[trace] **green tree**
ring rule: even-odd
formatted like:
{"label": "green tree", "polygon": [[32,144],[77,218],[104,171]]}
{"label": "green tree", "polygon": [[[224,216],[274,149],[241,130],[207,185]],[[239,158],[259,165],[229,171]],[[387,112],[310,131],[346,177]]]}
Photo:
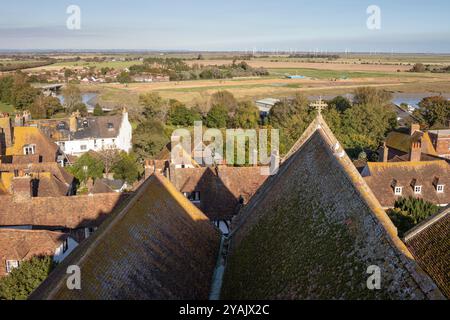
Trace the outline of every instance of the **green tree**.
{"label": "green tree", "polygon": [[131,184],[138,180],[140,171],[138,163],[137,158],[134,154],[128,154],[125,152],[119,153],[119,159],[114,166],[112,170],[115,179],[119,179],[125,181],[129,184]]}
{"label": "green tree", "polygon": [[226,128],[229,121],[228,110],[225,106],[219,105],[214,105],[210,110],[207,115],[206,118],[206,126],[210,128]]}
{"label": "green tree", "polygon": [[431,203],[419,198],[410,197],[408,198],[402,198],[396,201],[394,209],[388,210],[388,214],[398,229],[401,237],[408,231],[416,225],[420,223],[428,218],[433,215],[438,213],[439,207]]}
{"label": "green tree", "polygon": [[88,153],[86,153],[79,157],[76,161],[72,166],[67,169],[72,174],[84,185],[85,185],[89,178],[93,179],[102,178],[104,170],[104,166],[103,162],[99,159],[93,156]]}
{"label": "green tree", "polygon": [[102,107],[97,103],[94,108],[93,113],[94,116],[103,116],[104,114]]}
{"label": "green tree", "polygon": [[165,126],[161,121],[149,118],[143,121],[138,125],[136,129],[133,133],[133,141],[134,149],[137,155],[141,159],[147,159],[152,158],[158,154],[162,150],[165,145],[170,142],[170,138],[166,135],[165,130]]}
{"label": "green tree", "polygon": [[43,257],[34,257],[30,260],[21,262],[19,268],[15,269],[7,276],[0,279],[0,300],[24,300],[45,280],[56,265],[53,261],[53,257],[49,256]]}
{"label": "green tree", "polygon": [[450,101],[442,96],[433,96],[424,98],[419,104],[419,108],[414,111],[414,115],[420,119],[423,125],[429,128],[434,128],[439,129],[448,127],[450,119]]}
{"label": "green tree", "polygon": [[300,94],[296,94],[296,96],[291,100],[286,99],[276,104],[271,110],[269,116],[269,124],[275,128],[280,130],[280,153],[286,153],[299,138],[314,118],[315,113],[310,110],[308,98]]}
{"label": "green tree", "polygon": [[226,91],[219,91],[213,94],[210,99],[210,104],[212,107],[216,106],[220,106],[224,107],[227,111],[228,112],[234,112],[238,105],[237,101],[233,95],[233,94],[228,91],[224,90]]}
{"label": "green tree", "polygon": [[119,83],[126,84],[131,82],[131,80],[132,80],[130,75],[129,72],[123,71],[116,77],[116,79]]}
{"label": "green tree", "polygon": [[334,108],[340,112],[343,112],[348,109],[352,106],[350,101],[346,98],[341,96],[338,96],[332,99],[333,100],[328,101],[328,105],[333,108]]}
{"label": "green tree", "polygon": [[238,103],[238,107],[232,120],[232,125],[234,128],[253,129],[258,127],[258,123],[260,119],[260,114],[259,110],[253,102],[249,101]]}
{"label": "green tree", "polygon": [[149,93],[143,94],[139,96],[139,104],[143,107],[142,116],[146,119],[156,119],[164,122],[166,117],[167,109],[167,102],[158,95],[160,94],[151,92]]}
{"label": "green tree", "polygon": [[29,109],[33,119],[39,119],[50,118],[56,113],[63,109],[58,99],[54,97],[40,95],[35,98],[35,100]]}
{"label": "green tree", "polygon": [[64,100],[64,106],[69,113],[74,112],[76,111],[79,106],[83,103],[82,101],[82,97],[81,92],[78,86],[72,84],[68,84],[62,91],[62,95]]}
{"label": "green tree", "polygon": [[392,95],[390,92],[383,90],[378,90],[372,87],[362,87],[355,89],[354,93],[353,104],[356,105],[372,105],[377,106],[384,105],[390,103],[392,99]]}
{"label": "green tree", "polygon": [[171,106],[168,112],[167,119],[167,123],[171,125],[178,126],[194,126],[194,121],[201,120],[201,114],[195,109],[189,109],[179,102],[176,101],[171,103]]}

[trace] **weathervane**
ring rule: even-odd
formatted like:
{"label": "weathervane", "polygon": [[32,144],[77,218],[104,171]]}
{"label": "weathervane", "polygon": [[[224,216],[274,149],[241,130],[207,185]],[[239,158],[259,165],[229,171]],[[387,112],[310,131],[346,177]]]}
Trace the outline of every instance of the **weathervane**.
{"label": "weathervane", "polygon": [[317,109],[317,110],[320,116],[322,111],[322,110],[328,107],[328,104],[323,101],[322,97],[320,97],[317,101],[312,103],[310,106]]}

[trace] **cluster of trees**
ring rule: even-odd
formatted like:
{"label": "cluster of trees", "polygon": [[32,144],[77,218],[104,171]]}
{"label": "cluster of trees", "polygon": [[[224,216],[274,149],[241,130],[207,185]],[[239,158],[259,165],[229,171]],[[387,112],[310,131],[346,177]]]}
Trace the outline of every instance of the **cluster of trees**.
{"label": "cluster of trees", "polygon": [[408,198],[402,198],[396,201],[394,209],[390,209],[387,213],[397,228],[401,237],[408,231],[418,224],[425,220],[429,217],[435,214],[439,211],[439,207],[431,203],[419,198],[410,197]]}
{"label": "cluster of trees", "polygon": [[174,58],[155,58],[146,58],[143,64],[139,65],[134,65],[129,68],[129,72],[122,72],[117,78],[118,82],[125,83],[131,82],[131,76],[144,73],[169,75],[171,81],[197,80],[200,79],[221,79],[246,76],[263,76],[269,74],[267,70],[263,68],[254,68],[244,61],[237,63],[237,60],[233,60],[232,64],[228,65],[212,66],[206,66],[198,64],[194,64],[192,67],[185,63],[182,59]]}
{"label": "cluster of trees", "polygon": [[[397,116],[389,104],[391,99],[391,93],[367,87],[355,89],[353,101],[341,96],[328,101],[329,108],[324,111],[324,116],[328,124],[351,157],[356,158],[364,151],[369,154],[373,153],[383,141],[387,133],[397,126]],[[272,109],[269,116],[269,123],[272,127],[280,129],[280,153],[286,153],[304,131],[316,115],[316,110],[310,107],[310,102],[305,96],[298,94],[291,100],[286,99],[275,105]]]}
{"label": "cluster of trees", "polygon": [[439,66],[425,65],[422,63],[416,63],[410,70],[410,72],[422,73],[426,72],[437,73],[449,73],[450,71],[450,66]]}
{"label": "cluster of trees", "polygon": [[230,92],[226,91],[219,91],[212,95],[209,101],[209,111],[205,112],[199,106],[189,107],[176,100],[164,100],[156,93],[149,93],[140,96],[140,103],[142,107],[142,111],[136,116],[137,127],[134,132],[133,137],[134,148],[139,157],[143,159],[157,155],[170,140],[170,136],[174,127],[192,127],[195,121],[202,121],[206,127],[223,129],[226,128],[242,128],[247,129],[254,128],[258,128],[260,121],[259,109],[250,101],[238,102]]}
{"label": "cluster of trees", "polygon": [[115,179],[123,180],[130,185],[137,181],[142,171],[139,165],[136,155],[132,153],[120,152],[115,149],[106,149],[97,153],[86,153],[79,157],[77,160],[68,170],[78,181],[80,190],[84,189],[89,179],[93,180],[103,178],[104,174],[108,176],[111,172]]}
{"label": "cluster of trees", "polygon": [[4,76],[0,78],[0,101],[13,106],[19,110],[29,110],[34,118],[47,118],[60,111],[62,107],[58,99],[53,97],[46,97],[37,89],[32,87],[30,83],[30,78],[21,72],[18,72],[13,75]]}
{"label": "cluster of trees", "polygon": [[433,129],[437,129],[448,128],[450,120],[450,101],[442,96],[433,96],[424,98],[419,104],[419,108],[414,111],[413,115],[420,120],[421,125],[426,128]]}
{"label": "cluster of trees", "polygon": [[8,275],[0,279],[0,300],[24,300],[45,280],[56,265],[53,261],[53,257],[49,256],[43,257],[35,257],[27,261],[21,262],[19,267],[15,269]]}

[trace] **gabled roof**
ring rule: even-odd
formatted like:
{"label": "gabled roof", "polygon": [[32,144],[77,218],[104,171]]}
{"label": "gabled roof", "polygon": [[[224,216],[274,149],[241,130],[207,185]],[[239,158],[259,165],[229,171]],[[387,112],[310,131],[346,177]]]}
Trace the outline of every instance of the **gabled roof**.
{"label": "gabled roof", "polygon": [[245,205],[267,178],[267,176],[261,175],[261,167],[236,167],[218,166],[214,168],[210,167],[192,168],[171,168],[170,173],[170,179],[180,192],[185,193],[200,192],[200,201],[199,208],[211,219],[217,220],[220,219],[231,219],[239,210],[241,206],[240,201],[241,196]]}
{"label": "gabled roof", "polygon": [[390,132],[386,139],[386,144],[389,148],[393,148],[400,151],[407,153],[411,152],[411,145],[413,141],[422,140],[422,153],[434,156],[438,156],[429,136],[427,132],[416,131],[411,135],[406,133],[398,132]]}
{"label": "gabled roof", "polygon": [[[231,237],[231,251],[226,267],[222,295],[226,299],[418,299],[443,297],[433,282],[412,259],[412,255],[397,235],[397,230],[346,154],[321,116],[319,115],[295,145],[280,167],[278,174],[269,178],[238,216]],[[367,269],[373,265],[379,266],[382,276],[382,290],[367,290]]]}
{"label": "gabled roof", "polygon": [[6,149],[6,156],[17,156],[24,155],[24,146],[29,145],[35,145],[36,149],[35,154],[40,155],[39,162],[52,162],[56,161],[57,154],[58,150],[58,146],[45,136],[38,128],[34,127],[13,127],[13,145]]}
{"label": "gabled roof", "polygon": [[[404,162],[391,162],[385,163],[381,162],[371,163],[367,163],[368,177],[363,177],[383,207],[392,207],[399,196],[395,196],[393,186],[394,179],[397,187],[403,187],[402,197],[417,197],[436,204],[446,204],[450,203],[450,165],[444,160],[436,161]],[[437,193],[435,182],[444,186],[444,193]],[[422,190],[421,194],[415,194],[413,185],[421,186]]]}
{"label": "gabled roof", "polygon": [[423,222],[406,234],[405,241],[408,247],[420,265],[431,277],[436,283],[445,295],[450,299],[450,211],[450,207],[440,213]]}
{"label": "gabled roof", "polygon": [[0,217],[0,226],[25,226],[29,225],[38,226],[71,228],[72,229],[85,227],[98,226],[108,217],[115,208],[123,204],[129,195],[114,193],[107,194],[100,194],[81,196],[47,197],[38,197],[32,198],[26,201],[15,202],[12,196],[1,196]]}
{"label": "gabled roof", "polygon": [[59,232],[39,231],[8,229],[0,229],[0,276],[5,275],[5,269],[4,267],[6,260],[15,260],[20,261],[29,259],[36,256],[42,256],[47,255],[51,256],[55,254],[55,250],[59,247],[68,236],[69,235]]}
{"label": "gabled roof", "polygon": [[[78,247],[49,277],[32,295],[32,299],[207,299],[219,248],[219,233],[203,213],[192,204],[164,177],[153,175],[143,184],[125,208],[114,213],[112,217],[105,222],[96,233]],[[82,275],[82,290],[68,290],[66,284],[66,270],[68,265],[79,265]]]}

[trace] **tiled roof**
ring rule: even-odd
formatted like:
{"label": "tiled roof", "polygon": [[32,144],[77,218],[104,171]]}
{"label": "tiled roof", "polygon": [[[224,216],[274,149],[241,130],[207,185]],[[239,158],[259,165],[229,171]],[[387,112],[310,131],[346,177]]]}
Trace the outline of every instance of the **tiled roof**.
{"label": "tiled roof", "polygon": [[[346,154],[321,116],[319,115],[284,160],[277,175],[271,176],[252,198],[249,203],[236,218],[230,244],[231,250],[226,267],[221,298],[228,299],[410,299],[443,298],[435,284],[412,259],[412,255],[397,235],[397,230]],[[367,288],[368,268],[374,265],[379,267],[383,278],[381,290],[371,290]]]}
{"label": "tiled roof", "polygon": [[[219,248],[219,233],[203,213],[192,204],[165,178],[153,174],[141,187],[125,208],[117,212],[92,236],[78,247],[49,277],[32,295],[30,299],[186,299],[207,299]],[[79,265],[82,275],[82,290],[68,290],[66,286],[66,268],[70,265]]]}
{"label": "tiled roof", "polygon": [[437,156],[436,150],[434,148],[428,133],[425,133],[418,131],[411,135],[406,133],[396,132],[390,132],[386,139],[386,143],[387,147],[392,148],[407,153],[411,152],[411,146],[412,142],[421,139],[422,143],[422,153],[428,154],[430,155]]}
{"label": "tiled roof", "polygon": [[39,155],[39,162],[55,162],[57,157],[58,146],[47,138],[38,128],[34,127],[13,127],[13,136],[14,138],[12,147],[6,148],[6,156],[11,156],[24,155],[24,146],[29,145],[35,145],[36,149],[35,154]]}
{"label": "tiled roof", "polygon": [[56,249],[61,245],[68,235],[60,232],[40,231],[5,229],[0,229],[0,277],[6,274],[5,266],[6,260],[15,260],[20,261],[29,259],[35,256],[54,255]]}
{"label": "tiled roof", "polygon": [[[402,197],[417,197],[436,204],[446,204],[450,203],[450,165],[444,160],[438,161],[402,162],[391,162],[385,163],[381,162],[375,163],[368,163],[368,171],[367,175],[364,179],[380,202],[383,207],[394,207],[395,201]],[[444,185],[444,193],[437,193],[436,186],[434,185],[437,180],[439,185]],[[394,194],[394,186],[403,187],[401,197]],[[421,194],[415,194],[413,185],[422,186],[422,190]]]}
{"label": "tiled roof", "polygon": [[230,219],[240,210],[240,198],[242,197],[245,205],[267,178],[267,176],[261,175],[261,167],[235,167],[219,166],[215,168],[179,168],[175,169],[171,168],[170,175],[171,180],[180,192],[186,192],[191,193],[195,191],[200,192],[201,201],[199,207],[210,219]]}
{"label": "tiled roof", "polygon": [[0,197],[1,204],[0,209],[0,226],[20,226],[25,225],[72,228],[71,229],[84,227],[99,226],[111,212],[127,198],[127,195],[115,193],[82,196],[60,197],[40,197],[32,198],[27,201],[15,202],[12,196],[4,196]]}
{"label": "tiled roof", "polygon": [[450,299],[450,213],[450,209],[446,209],[441,213],[418,225],[405,236],[405,241],[408,247],[420,265],[431,277],[437,284],[443,293]]}
{"label": "tiled roof", "polygon": [[[3,182],[3,186],[10,186],[13,178],[15,171],[21,171],[30,176],[33,180],[33,195],[40,197],[48,197],[65,196],[70,193],[74,179],[75,178],[56,163],[41,163],[19,164],[0,164],[0,182]],[[5,190],[9,191],[9,187]]]}

